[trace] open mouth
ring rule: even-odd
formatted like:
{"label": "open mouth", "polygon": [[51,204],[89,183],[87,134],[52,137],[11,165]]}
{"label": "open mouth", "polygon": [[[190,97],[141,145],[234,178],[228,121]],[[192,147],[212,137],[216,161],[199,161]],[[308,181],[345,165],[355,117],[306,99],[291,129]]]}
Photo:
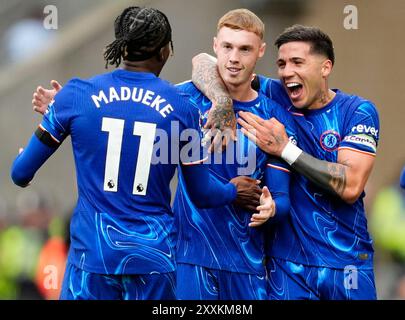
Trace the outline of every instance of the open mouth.
{"label": "open mouth", "polygon": [[236,74],[240,72],[241,70],[240,68],[230,67],[226,69],[232,74]]}
{"label": "open mouth", "polygon": [[299,83],[295,82],[290,82],[292,83],[286,83],[287,90],[291,99],[298,99],[301,94],[303,90],[303,85]]}

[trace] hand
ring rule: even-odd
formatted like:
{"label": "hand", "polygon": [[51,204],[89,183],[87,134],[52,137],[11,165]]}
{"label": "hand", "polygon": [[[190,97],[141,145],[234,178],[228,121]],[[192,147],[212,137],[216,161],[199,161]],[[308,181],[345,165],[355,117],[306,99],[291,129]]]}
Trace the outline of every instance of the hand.
{"label": "hand", "polygon": [[232,101],[228,98],[224,97],[224,101],[220,101],[217,103],[213,103],[208,115],[207,122],[203,129],[210,129],[206,136],[206,139],[212,140],[211,144],[208,150],[211,153],[215,151],[217,152],[221,152],[225,149],[229,142],[237,140],[236,135],[236,118],[233,110],[233,106]]}
{"label": "hand", "polygon": [[262,190],[262,194],[260,197],[260,204],[261,205],[256,208],[259,213],[257,213],[253,214],[251,218],[251,223],[248,225],[251,227],[257,227],[265,223],[268,219],[272,218],[275,214],[275,204],[274,200],[273,200],[270,192],[266,186],[264,186]]}
{"label": "hand", "polygon": [[33,110],[41,114],[45,113],[48,107],[48,106],[53,100],[58,91],[59,91],[63,88],[62,87],[57,80],[52,80],[50,83],[53,88],[54,89],[45,89],[41,86],[37,87],[36,91],[33,94],[33,101],[32,99]]}
{"label": "hand", "polygon": [[237,190],[237,197],[234,202],[234,204],[244,209],[252,212],[256,211],[257,206],[260,204],[260,197],[262,192],[259,186],[260,182],[259,180],[253,179],[249,177],[243,176],[238,176],[229,181],[236,186]]}
{"label": "hand", "polygon": [[273,155],[280,157],[283,150],[289,141],[284,125],[274,118],[267,120],[265,120],[249,112],[244,112],[239,112],[240,117],[237,121],[242,127],[241,131],[262,150],[267,153]]}

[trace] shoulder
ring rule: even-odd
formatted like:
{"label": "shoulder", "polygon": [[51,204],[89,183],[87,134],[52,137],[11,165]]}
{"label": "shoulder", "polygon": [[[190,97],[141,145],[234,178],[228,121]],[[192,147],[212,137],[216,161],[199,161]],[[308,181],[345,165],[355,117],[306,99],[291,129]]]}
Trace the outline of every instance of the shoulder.
{"label": "shoulder", "polygon": [[[198,114],[198,110],[196,102],[191,93],[191,89],[193,85],[191,81],[188,83],[182,83],[177,85],[173,85],[173,84],[165,80],[159,78],[161,85],[162,92],[168,100],[176,109],[180,114]],[[186,91],[185,88],[189,88]],[[197,88],[194,89],[198,90]]]}
{"label": "shoulder", "polygon": [[360,115],[367,115],[378,118],[378,111],[376,105],[371,101],[360,96],[349,94],[343,92],[338,90],[337,92],[341,95],[342,99],[342,107],[348,109],[346,110],[351,111]]}
{"label": "shoulder", "polygon": [[85,81],[79,78],[73,78],[68,81],[56,95],[55,98],[55,102],[58,102],[57,103],[61,101],[65,102],[68,101],[74,101],[79,94],[85,90],[86,90],[87,85]]}
{"label": "shoulder", "polygon": [[104,74],[102,75],[98,75],[88,79],[85,79],[76,77],[71,79],[65,84],[60,92],[60,93],[65,92],[71,94],[75,96],[79,95],[80,93],[84,93],[95,87],[100,87],[99,83],[100,84],[103,83],[105,84],[107,82],[108,74]]}
{"label": "shoulder", "polygon": [[273,116],[277,118],[284,119],[290,120],[291,116],[290,112],[286,110],[283,106],[276,101],[263,94],[260,94],[264,108],[265,108],[267,113],[271,116]]}
{"label": "shoulder", "polygon": [[201,92],[194,84],[191,80],[187,80],[187,81],[182,82],[175,85],[175,86],[177,89],[178,90],[185,94],[187,94],[190,96],[197,96],[202,94]]}
{"label": "shoulder", "polygon": [[257,75],[256,78],[259,84],[260,84],[260,88],[262,92],[266,91],[270,91],[269,92],[276,89],[282,89],[282,85],[280,81],[278,79],[274,79],[263,75]]}

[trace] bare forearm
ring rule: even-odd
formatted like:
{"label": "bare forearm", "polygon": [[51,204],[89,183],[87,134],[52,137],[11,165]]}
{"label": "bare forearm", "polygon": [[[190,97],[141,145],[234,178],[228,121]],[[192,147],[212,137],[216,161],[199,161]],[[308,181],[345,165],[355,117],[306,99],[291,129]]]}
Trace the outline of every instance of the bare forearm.
{"label": "bare forearm", "polygon": [[200,54],[193,58],[193,65],[192,80],[196,87],[209,99],[213,102],[213,108],[210,115],[215,127],[222,130],[225,127],[233,127],[234,125],[235,119],[232,100],[223,81],[222,80],[218,72],[215,58],[214,58],[207,54]]}
{"label": "bare forearm", "polygon": [[219,74],[216,63],[216,59],[208,54],[203,53],[198,55],[193,58],[193,62],[192,81],[201,92],[212,101],[214,101],[218,104],[226,106],[232,106],[232,101],[225,85]]}
{"label": "bare forearm", "polygon": [[315,184],[326,191],[343,199],[347,184],[347,167],[343,164],[327,162],[313,157],[308,154],[303,152],[292,165],[295,170],[306,177]]}

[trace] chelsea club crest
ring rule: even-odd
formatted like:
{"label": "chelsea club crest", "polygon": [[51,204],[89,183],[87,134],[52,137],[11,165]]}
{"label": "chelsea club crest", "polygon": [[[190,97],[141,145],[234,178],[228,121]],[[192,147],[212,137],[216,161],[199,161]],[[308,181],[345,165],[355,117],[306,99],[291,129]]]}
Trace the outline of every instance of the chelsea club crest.
{"label": "chelsea club crest", "polygon": [[341,139],[339,133],[335,131],[331,130],[330,130],[323,133],[322,134],[320,138],[320,143],[322,148],[327,151],[331,152],[336,150],[339,146]]}

